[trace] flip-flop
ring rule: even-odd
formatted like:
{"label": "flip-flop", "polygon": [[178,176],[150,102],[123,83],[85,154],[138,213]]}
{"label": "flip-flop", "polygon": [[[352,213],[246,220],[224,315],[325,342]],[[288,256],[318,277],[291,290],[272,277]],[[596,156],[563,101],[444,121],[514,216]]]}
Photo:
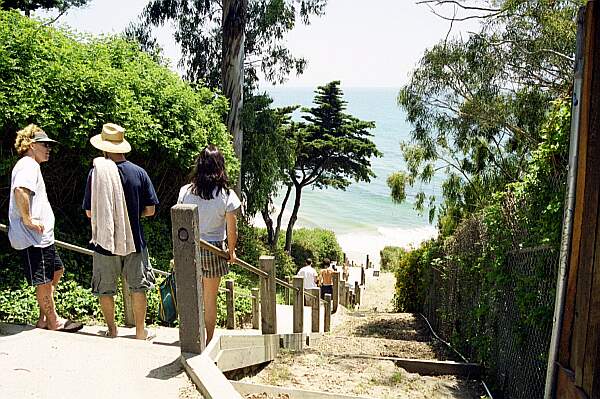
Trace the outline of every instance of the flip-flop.
{"label": "flip-flop", "polygon": [[146,330],[146,335],[147,333],[145,340],[148,341],[152,340],[153,339],[156,337],[156,332],[150,330]]}
{"label": "flip-flop", "polygon": [[82,329],[83,328],[83,324],[81,323],[69,320],[66,320],[65,323],[62,328],[57,329],[57,331],[67,332],[71,333],[76,332]]}

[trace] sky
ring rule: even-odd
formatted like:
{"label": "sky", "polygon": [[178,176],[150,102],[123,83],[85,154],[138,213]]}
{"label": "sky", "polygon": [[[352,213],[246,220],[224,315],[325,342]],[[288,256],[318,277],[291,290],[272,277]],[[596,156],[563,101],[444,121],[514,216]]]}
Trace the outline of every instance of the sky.
{"label": "sky", "polygon": [[[343,87],[399,87],[407,82],[411,71],[415,68],[425,49],[444,39],[449,31],[449,23],[436,16],[424,5],[417,5],[415,0],[329,0],[324,17],[314,18],[309,26],[299,24],[287,37],[287,45],[295,56],[303,56],[309,61],[304,75],[291,77],[283,86],[296,87],[313,87],[335,80],[341,80]],[[87,6],[70,11],[61,17],[59,21],[79,31],[95,34],[119,33],[140,14],[147,0],[91,0]],[[171,64],[174,69],[181,54],[172,37],[172,29],[167,27],[160,30],[157,35],[166,56],[172,60]],[[464,24],[453,27],[452,35],[464,35],[477,28],[472,24]],[[262,82],[261,86],[266,87],[268,83]]]}

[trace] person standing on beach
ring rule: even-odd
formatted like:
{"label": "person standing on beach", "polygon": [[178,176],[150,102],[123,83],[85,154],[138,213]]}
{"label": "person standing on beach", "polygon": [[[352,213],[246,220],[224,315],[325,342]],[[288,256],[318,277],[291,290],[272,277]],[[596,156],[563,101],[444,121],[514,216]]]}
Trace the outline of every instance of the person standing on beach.
{"label": "person standing on beach", "polygon": [[39,164],[49,161],[51,147],[56,141],[49,138],[43,130],[32,124],[17,132],[15,147],[21,157],[12,170],[9,206],[9,239],[12,247],[18,251],[22,259],[23,271],[28,283],[34,287],[39,308],[39,317],[35,327],[45,329],[72,332],[82,329],[83,325],[59,317],[55,309],[54,293],[65,269],[54,245],[54,226],[55,220],[52,208],[48,200],[44,181]]}
{"label": "person standing on beach", "polygon": [[232,263],[236,260],[237,230],[237,216],[241,203],[235,192],[228,187],[228,179],[223,154],[213,145],[209,145],[203,149],[197,159],[190,183],[181,187],[178,198],[178,204],[197,204],[199,217],[198,224],[200,238],[205,241],[220,249],[224,249],[224,240],[227,239],[228,260],[223,258],[205,249],[200,250],[200,265],[202,272],[202,277],[204,308],[204,317],[206,329],[206,345],[212,340],[216,324],[217,312],[217,296],[221,277],[229,272],[227,261]]}
{"label": "person standing on beach", "polygon": [[114,296],[117,291],[117,279],[123,274],[132,293],[132,304],[136,330],[136,339],[149,339],[153,337],[145,327],[145,320],[147,304],[146,292],[154,287],[155,279],[149,260],[147,246],[140,221],[140,217],[149,217],[155,215],[155,207],[159,202],[150,178],[144,169],[126,159],[124,154],[131,152],[131,147],[124,137],[124,130],[121,126],[111,123],[103,125],[103,131],[90,139],[92,145],[103,152],[104,156],[94,159],[94,167],[89,171],[83,203],[83,208],[91,221],[92,233],[91,246],[94,250],[93,259],[92,293],[99,297],[102,312],[108,327],[106,337],[116,337],[118,332],[115,321],[115,311]]}
{"label": "person standing on beach", "polygon": [[321,270],[319,275],[321,299],[325,299],[325,294],[330,294],[333,298],[333,274],[335,271],[331,263],[330,259],[326,258],[323,261],[323,267]]}

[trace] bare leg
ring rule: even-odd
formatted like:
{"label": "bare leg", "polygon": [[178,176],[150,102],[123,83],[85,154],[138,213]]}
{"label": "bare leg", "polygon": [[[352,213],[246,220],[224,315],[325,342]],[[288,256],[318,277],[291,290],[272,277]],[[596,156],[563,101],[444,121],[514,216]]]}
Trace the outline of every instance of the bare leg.
{"label": "bare leg", "polygon": [[216,324],[217,312],[217,297],[220,280],[220,277],[214,278],[208,278],[204,277],[203,280],[204,317],[206,332],[206,345],[212,340]]}
{"label": "bare leg", "polygon": [[99,295],[99,300],[102,312],[108,327],[107,337],[117,337],[117,327],[115,321],[115,308],[114,297],[110,295]]}
{"label": "bare leg", "polygon": [[136,339],[145,339],[148,337],[148,333],[145,329],[145,321],[147,305],[146,292],[132,292],[131,296],[135,323],[136,327]]}
{"label": "bare leg", "polygon": [[[51,294],[53,299],[55,291],[60,280],[63,274],[64,269],[56,270],[53,277]],[[35,327],[39,328],[46,329],[48,325],[47,319],[45,314],[40,305],[40,312],[38,320]],[[39,300],[38,303],[39,305]]]}
{"label": "bare leg", "polygon": [[56,312],[55,305],[52,294],[53,292],[53,287],[51,282],[46,284],[35,286],[36,294],[36,298],[38,302],[40,309],[40,313],[44,315],[46,323],[48,329],[55,330],[63,327],[65,321],[59,318]]}

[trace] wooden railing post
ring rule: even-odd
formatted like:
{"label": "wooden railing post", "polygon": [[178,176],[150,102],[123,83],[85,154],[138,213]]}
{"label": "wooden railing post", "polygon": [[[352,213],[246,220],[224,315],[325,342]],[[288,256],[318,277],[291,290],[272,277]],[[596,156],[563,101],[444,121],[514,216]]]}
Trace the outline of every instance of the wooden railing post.
{"label": "wooden railing post", "polygon": [[205,338],[204,311],[201,268],[196,266],[199,262],[199,252],[195,241],[199,237],[198,226],[198,213],[196,205],[187,205],[179,204],[171,208],[173,252],[175,264],[176,282],[179,318],[179,336],[181,351],[191,353],[201,353],[205,347]]}
{"label": "wooden railing post", "polygon": [[293,307],[293,333],[303,333],[304,309],[304,282],[303,277],[299,277],[295,276],[293,279],[293,286],[296,288],[295,293]]}
{"label": "wooden railing post", "polygon": [[253,288],[251,289],[252,301],[252,328],[255,329],[259,329],[259,289],[257,288]]}
{"label": "wooden railing post", "polygon": [[325,298],[324,319],[324,332],[328,332],[330,331],[331,321],[332,299],[330,294],[325,294]]}
{"label": "wooden railing post", "polygon": [[365,266],[368,270],[370,262],[369,261],[369,256],[367,253],[366,260],[366,264]]}
{"label": "wooden railing post", "polygon": [[[286,303],[287,305],[291,305],[292,303],[292,296],[291,289],[288,287],[286,287]],[[287,282],[290,284],[292,284],[292,277],[290,276],[287,277]]]}
{"label": "wooden railing post", "polygon": [[273,256],[261,256],[259,260],[260,268],[270,275],[266,278],[261,278],[261,292],[260,296],[261,314],[261,324],[262,334],[275,334],[277,330],[276,309],[276,274],[275,261]]}
{"label": "wooden railing post", "polygon": [[354,299],[354,304],[360,306],[360,290],[361,288],[359,282],[355,282]]}
{"label": "wooden railing post", "polygon": [[361,278],[360,285],[363,286],[366,284],[366,274],[365,269],[363,266],[361,269]]}
{"label": "wooden railing post", "polygon": [[340,281],[340,296],[339,300],[342,306],[347,306],[346,297],[346,280],[342,279]]}
{"label": "wooden railing post", "polygon": [[308,290],[313,296],[309,299],[311,299],[312,317],[311,330],[313,332],[319,332],[320,328],[320,292],[319,288],[313,288]]}
{"label": "wooden railing post", "polygon": [[124,318],[124,324],[127,326],[135,326],[135,320],[134,316],[133,309],[131,294],[126,278],[124,274],[121,275],[122,294],[123,298]]}
{"label": "wooden railing post", "polygon": [[226,329],[235,329],[235,305],[234,284],[234,280],[229,279],[225,281],[227,291],[226,294],[226,306],[227,312]]}
{"label": "wooden railing post", "polygon": [[332,307],[332,311],[333,313],[337,312],[338,305],[339,301],[340,283],[340,271],[335,271],[332,276],[333,288]]}

